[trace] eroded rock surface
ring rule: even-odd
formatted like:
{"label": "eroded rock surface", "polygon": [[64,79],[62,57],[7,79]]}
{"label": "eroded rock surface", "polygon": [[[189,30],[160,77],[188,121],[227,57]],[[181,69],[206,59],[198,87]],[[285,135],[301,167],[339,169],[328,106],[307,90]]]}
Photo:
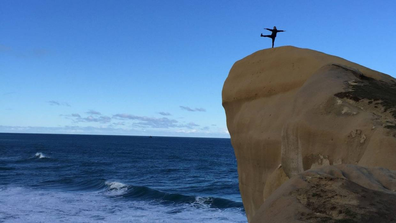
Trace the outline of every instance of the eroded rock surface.
{"label": "eroded rock surface", "polygon": [[292,178],[275,191],[264,203],[253,218],[251,222],[256,223],[278,222],[279,223],[309,222],[314,223],[324,222],[331,223],[373,223],[396,222],[396,172],[383,168],[367,168],[359,166],[341,164],[343,165],[329,166],[318,169],[309,170]]}
{"label": "eroded rock surface", "polygon": [[354,164],[371,167],[383,167],[396,170],[396,98],[396,81],[390,76],[369,69],[341,58],[306,49],[302,49],[288,46],[259,51],[235,63],[231,70],[223,88],[223,105],[226,111],[227,123],[238,164],[240,190],[249,222],[267,198],[281,185],[290,178],[310,169],[339,164]]}

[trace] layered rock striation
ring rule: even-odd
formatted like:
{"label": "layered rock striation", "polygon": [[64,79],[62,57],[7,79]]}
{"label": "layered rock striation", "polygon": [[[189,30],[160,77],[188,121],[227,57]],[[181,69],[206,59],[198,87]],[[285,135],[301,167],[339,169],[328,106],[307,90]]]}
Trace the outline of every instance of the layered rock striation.
{"label": "layered rock striation", "polygon": [[224,84],[222,96],[227,118],[227,123],[238,164],[239,185],[248,220],[257,219],[256,214],[267,198],[289,178],[300,177],[304,171],[330,165],[349,164],[370,167],[383,167],[392,170],[396,169],[396,80],[389,76],[343,59],[315,51],[287,46],[259,51],[235,63],[232,68]]}
{"label": "layered rock striation", "polygon": [[292,223],[315,222],[340,223],[383,223],[396,222],[396,183],[396,171],[391,171],[384,168],[370,168],[358,166],[350,164],[341,164],[312,169],[304,172],[288,180],[267,199],[252,218],[251,222],[256,223],[274,223],[279,222]]}

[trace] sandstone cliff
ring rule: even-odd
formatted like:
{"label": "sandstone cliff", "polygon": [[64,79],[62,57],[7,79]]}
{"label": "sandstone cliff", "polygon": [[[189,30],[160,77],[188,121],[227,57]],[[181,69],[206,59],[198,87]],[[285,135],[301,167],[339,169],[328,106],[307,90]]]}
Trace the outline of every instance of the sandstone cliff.
{"label": "sandstone cliff", "polygon": [[340,164],[342,165],[329,166],[318,169],[312,169],[292,178],[286,182],[271,195],[263,204],[252,219],[251,222],[256,223],[278,223],[282,222],[289,223],[316,222],[339,223],[385,223],[396,222],[396,183],[396,171],[392,171],[382,168],[367,168],[353,165]]}
{"label": "sandstone cliff", "polygon": [[345,164],[354,164],[370,167],[383,167],[396,170],[396,109],[396,80],[389,76],[369,69],[341,58],[306,49],[302,49],[288,46],[259,51],[235,63],[224,84],[222,96],[227,118],[227,123],[238,164],[240,189],[248,220],[251,221],[265,200],[283,183],[291,177],[296,176],[306,170],[328,165]]}

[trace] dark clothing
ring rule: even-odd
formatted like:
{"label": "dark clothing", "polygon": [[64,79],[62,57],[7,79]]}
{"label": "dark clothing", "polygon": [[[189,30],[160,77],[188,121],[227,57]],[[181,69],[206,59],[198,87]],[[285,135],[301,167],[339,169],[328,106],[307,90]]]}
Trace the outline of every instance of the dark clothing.
{"label": "dark clothing", "polygon": [[277,30],[276,28],[272,29],[266,28],[265,29],[272,32],[270,36],[274,38],[276,37],[278,32],[284,32],[284,30]]}
{"label": "dark clothing", "polygon": [[261,37],[267,37],[272,39],[272,48],[274,48],[274,42],[278,32],[284,32],[284,30],[277,30],[275,26],[274,29],[264,28],[267,30],[272,32],[271,35],[265,35],[261,34]]}

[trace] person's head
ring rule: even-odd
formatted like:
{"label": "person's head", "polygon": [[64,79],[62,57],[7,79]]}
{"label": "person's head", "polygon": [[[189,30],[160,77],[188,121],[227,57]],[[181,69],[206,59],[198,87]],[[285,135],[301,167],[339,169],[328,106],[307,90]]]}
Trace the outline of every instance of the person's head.
{"label": "person's head", "polygon": [[277,29],[275,25],[274,27],[272,28],[276,30]]}

